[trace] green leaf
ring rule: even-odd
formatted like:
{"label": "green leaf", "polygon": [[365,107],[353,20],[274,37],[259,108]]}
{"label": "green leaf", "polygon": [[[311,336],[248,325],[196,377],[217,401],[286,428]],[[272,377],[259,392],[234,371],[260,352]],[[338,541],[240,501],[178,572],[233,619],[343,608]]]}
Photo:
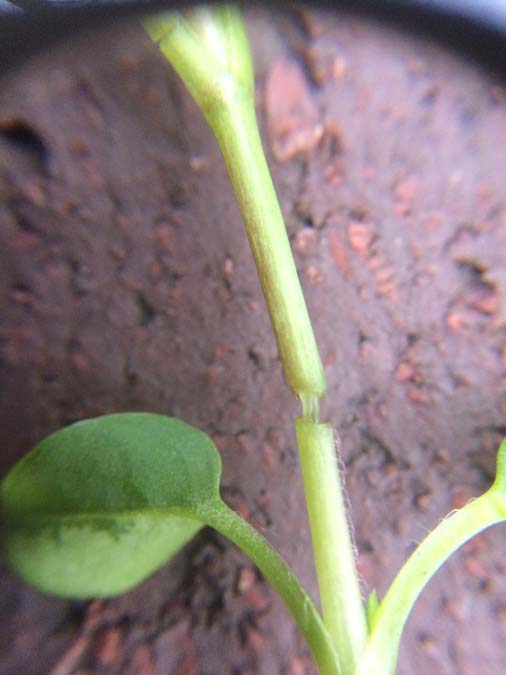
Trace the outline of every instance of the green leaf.
{"label": "green leaf", "polygon": [[208,435],[178,420],[147,413],[127,413],[106,416],[77,423],[48,436],[11,470],[0,485],[0,504],[5,536],[5,555],[13,571],[39,590],[66,597],[83,598],[115,595],[133,587],[166,562],[204,525],[210,525],[234,542],[254,561],[279,593],[292,613],[325,675],[340,675],[338,658],[318,610],[293,573],[279,555],[257,531],[224,504],[219,494],[221,463],[218,452]]}
{"label": "green leaf", "polygon": [[181,421],[154,414],[129,413],[111,415],[76,423],[47,437],[12,469],[1,484],[0,500],[5,530],[5,554],[10,567],[27,582],[43,591],[58,595],[82,598],[115,595],[134,586],[162,565],[193,537],[203,524],[202,513],[221,502],[219,495],[221,464],[219,453],[208,436]]}

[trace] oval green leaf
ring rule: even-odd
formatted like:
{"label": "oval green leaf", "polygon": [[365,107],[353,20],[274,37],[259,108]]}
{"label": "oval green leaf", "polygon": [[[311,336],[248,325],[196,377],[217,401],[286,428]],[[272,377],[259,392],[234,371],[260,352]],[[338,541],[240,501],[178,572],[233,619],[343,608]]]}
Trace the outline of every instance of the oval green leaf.
{"label": "oval green leaf", "polygon": [[10,567],[29,584],[45,592],[66,597],[83,598],[115,595],[133,587],[170,559],[204,525],[201,514],[219,502],[220,456],[210,438],[202,432],[177,419],[146,413],[123,413],[79,422],[50,435],[13,467],[0,486],[0,500],[5,532],[5,556]]}
{"label": "oval green leaf", "polygon": [[0,505],[5,535],[5,555],[12,570],[39,590],[64,597],[81,598],[112,596],[132,588],[169,560],[203,525],[210,525],[239,546],[258,566],[281,596],[292,613],[320,665],[320,671],[328,675],[340,675],[337,655],[318,610],[290,568],[261,535],[222,501],[219,495],[221,464],[219,452],[206,434],[176,419],[145,413],[126,413],[106,416],[77,423],[48,436],[11,470],[0,485]]}

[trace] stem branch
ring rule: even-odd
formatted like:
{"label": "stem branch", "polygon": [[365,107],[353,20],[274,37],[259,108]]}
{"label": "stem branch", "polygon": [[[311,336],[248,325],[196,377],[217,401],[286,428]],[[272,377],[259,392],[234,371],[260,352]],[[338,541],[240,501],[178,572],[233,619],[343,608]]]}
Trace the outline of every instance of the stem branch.
{"label": "stem branch", "polygon": [[342,675],[338,656],[328,632],[314,603],[291,569],[261,534],[228,507],[222,504],[216,508],[203,512],[202,516],[208,524],[232,541],[250,558],[251,558],[281,597],[290,611],[309,646],[318,665],[321,675]]}
{"label": "stem branch", "polygon": [[484,494],[461,509],[448,515],[426,538],[417,548],[399,572],[374,616],[372,629],[367,648],[357,670],[357,675],[390,675],[395,672],[399,642],[407,618],[418,596],[433,575],[454,552],[472,537],[481,531],[506,519],[506,440],[499,449],[496,478],[492,487]]}

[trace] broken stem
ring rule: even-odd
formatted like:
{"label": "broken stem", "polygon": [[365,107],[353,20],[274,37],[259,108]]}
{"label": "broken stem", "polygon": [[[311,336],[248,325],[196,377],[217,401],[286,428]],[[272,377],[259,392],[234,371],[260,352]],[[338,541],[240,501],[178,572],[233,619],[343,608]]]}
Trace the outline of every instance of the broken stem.
{"label": "broken stem", "polygon": [[224,156],[246,225],[248,236],[277,338],[286,378],[292,390],[300,397],[303,407],[303,417],[296,420],[296,429],[306,496],[316,569],[325,624],[338,651],[343,675],[352,674],[366,643],[367,629],[337,463],[332,426],[319,423],[319,399],[324,393],[325,381],[320,359],[278,202],[267,166],[257,128],[252,102],[226,107],[214,120],[213,128]]}
{"label": "broken stem", "polygon": [[303,418],[296,423],[324,621],[338,650],[343,674],[353,673],[366,638],[366,621],[361,599],[335,454],[332,430],[328,425],[319,424],[319,401],[326,393],[325,375],[295,265],[282,214],[264,154],[255,114],[253,69],[245,29],[238,10],[230,6],[218,6],[150,20],[146,27],[183,80],[211,126],[222,152],[240,208],[276,338],[288,386],[303,404]]}

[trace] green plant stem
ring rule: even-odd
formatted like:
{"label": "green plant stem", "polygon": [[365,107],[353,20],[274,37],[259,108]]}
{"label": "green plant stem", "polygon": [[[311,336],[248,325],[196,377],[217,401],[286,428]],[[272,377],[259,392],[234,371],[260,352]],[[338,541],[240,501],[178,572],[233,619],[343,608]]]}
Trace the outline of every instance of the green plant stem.
{"label": "green plant stem", "polygon": [[203,511],[202,516],[206,523],[235,543],[247,556],[252,559],[273,587],[279,594],[290,611],[309,646],[318,665],[321,675],[343,675],[339,662],[339,657],[319,612],[311,598],[304,589],[295,574],[265,538],[243,519],[224,505],[213,507],[208,511]]}
{"label": "green plant stem", "polygon": [[367,648],[360,662],[356,675],[390,675],[395,672],[399,642],[406,621],[415,601],[432,576],[453,553],[474,535],[487,528],[506,519],[506,440],[501,446],[498,456],[496,480],[491,488],[484,494],[461,509],[450,514],[434,529],[418,547],[401,569],[381,603],[373,619],[372,629]]}
{"label": "green plant stem", "polygon": [[343,494],[339,479],[333,430],[331,425],[298,418],[295,423],[306,494],[308,513],[311,529],[316,567],[325,622],[340,655],[343,673],[354,673],[356,664],[365,647],[367,635],[367,628],[355,563],[353,547],[349,531]]}
{"label": "green plant stem", "polygon": [[[304,421],[316,423],[309,428],[300,423],[306,494],[325,625],[331,629],[331,636],[343,657],[343,673],[351,672],[365,641],[366,622],[353,561],[353,554],[336,462],[333,438],[326,425],[319,425],[319,399],[326,394],[325,375],[297,273],[283,218],[265,157],[255,115],[253,70],[246,36],[239,13],[230,7],[226,10],[217,8],[216,12],[180,14],[150,21],[145,25],[182,78],[210,124],[222,152],[241,211],[273,327],[288,385],[302,403]],[[324,517],[324,525],[319,524],[319,517]],[[219,23],[222,31],[214,32]]]}
{"label": "green plant stem", "polygon": [[337,466],[332,427],[317,423],[319,415],[318,397],[324,382],[317,348],[305,305],[284,225],[258,134],[253,106],[239,104],[222,110],[214,122],[213,127],[224,156],[246,224],[246,228],[276,334],[287,379],[304,404],[304,417],[296,422],[315,559],[324,619],[342,661],[343,673],[352,672],[365,643],[367,630]]}
{"label": "green plant stem", "polygon": [[325,376],[295,266],[283,219],[263,151],[255,116],[253,68],[246,35],[240,13],[235,7],[219,5],[212,9],[202,8],[188,12],[165,15],[144,21],[144,25],[183,80],[208,121],[220,146],[242,214],[283,363],[288,385],[295,394],[324,396],[326,388]]}
{"label": "green plant stem", "polygon": [[324,396],[326,389],[325,376],[294,262],[282,215],[264,154],[257,126],[253,100],[246,96],[246,100],[232,101],[207,116],[220,146],[244,220],[247,233],[276,337],[288,385],[297,396],[309,395]]}

